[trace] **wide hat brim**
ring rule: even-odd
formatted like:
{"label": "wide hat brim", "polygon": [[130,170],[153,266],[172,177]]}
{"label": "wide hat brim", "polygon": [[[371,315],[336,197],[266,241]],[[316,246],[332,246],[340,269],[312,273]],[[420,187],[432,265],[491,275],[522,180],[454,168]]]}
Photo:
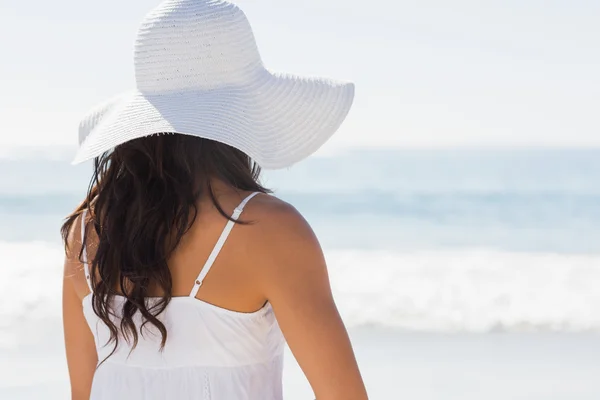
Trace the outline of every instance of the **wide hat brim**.
{"label": "wide hat brim", "polygon": [[279,169],[293,165],[316,151],[336,132],[348,114],[354,98],[354,84],[315,78],[305,78],[289,75],[276,74],[264,69],[251,84],[202,90],[188,90],[169,93],[151,94],[134,91],[123,94],[93,109],[81,122],[79,131],[80,147],[73,162],[75,164],[97,157],[119,145],[131,140],[160,133],[173,133],[191,135],[220,142],[241,150],[265,169]]}

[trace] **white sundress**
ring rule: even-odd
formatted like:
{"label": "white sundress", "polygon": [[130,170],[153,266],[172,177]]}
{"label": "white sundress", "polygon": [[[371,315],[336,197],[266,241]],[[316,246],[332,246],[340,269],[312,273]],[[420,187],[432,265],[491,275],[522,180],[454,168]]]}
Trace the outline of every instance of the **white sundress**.
{"label": "white sundress", "polygon": [[[174,297],[159,318],[167,327],[168,337],[164,350],[159,352],[161,335],[147,323],[137,345],[130,355],[131,346],[121,338],[117,351],[97,369],[94,376],[90,400],[282,400],[282,379],[284,340],[270,303],[255,313],[243,313],[227,310],[202,301],[195,297],[233,227],[235,222],[229,221],[196,281],[188,297]],[[83,299],[83,311],[95,339],[99,363],[112,352],[113,344],[105,345],[110,337],[108,328],[92,310],[91,293]],[[235,210],[231,219],[237,220],[246,205],[257,193],[247,197]],[[91,289],[89,269],[84,250],[84,266],[86,278]],[[117,296],[114,300],[117,312],[125,298]],[[142,321],[138,312],[134,318],[138,331]],[[82,222],[82,235],[86,227]],[[156,300],[149,297],[149,303]]]}

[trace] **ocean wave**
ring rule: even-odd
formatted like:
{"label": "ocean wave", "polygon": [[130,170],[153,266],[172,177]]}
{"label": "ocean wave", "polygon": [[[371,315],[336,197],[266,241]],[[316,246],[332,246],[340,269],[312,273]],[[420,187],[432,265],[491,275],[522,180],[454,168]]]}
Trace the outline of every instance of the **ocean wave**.
{"label": "ocean wave", "polygon": [[333,251],[327,255],[335,295],[346,321],[352,326],[363,325],[388,326],[406,330],[430,332],[484,332],[505,331],[600,332],[600,255],[573,255],[534,253],[509,253],[480,249],[455,251],[432,251],[397,253],[389,252]]}
{"label": "ocean wave", "polygon": [[[341,313],[348,327],[375,326],[422,332],[484,332],[505,331],[600,332],[600,256],[532,253],[512,253],[473,249],[474,250],[404,252],[349,250],[332,250],[326,251],[334,294]],[[62,247],[41,242],[21,243],[0,242],[0,264],[3,270],[3,278],[0,282],[0,347],[13,346],[24,340],[42,338],[49,329],[59,329],[63,252]]]}

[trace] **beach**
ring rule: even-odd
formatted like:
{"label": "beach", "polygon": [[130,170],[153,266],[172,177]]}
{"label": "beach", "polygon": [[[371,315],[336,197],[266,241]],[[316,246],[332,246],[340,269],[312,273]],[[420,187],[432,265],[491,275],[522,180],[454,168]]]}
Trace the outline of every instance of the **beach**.
{"label": "beach", "polygon": [[[307,218],[323,245],[336,304],[350,332],[360,366],[372,399],[459,400],[596,400],[600,398],[600,196],[600,150],[492,150],[364,150],[313,158],[288,170],[266,173],[265,184],[294,206]],[[68,163],[70,150],[65,148],[46,157],[43,153],[22,151],[16,158],[0,158],[0,265],[4,274],[0,284],[0,399],[68,399],[68,381],[61,333],[61,292],[64,252],[58,233],[61,221],[82,199],[90,174],[89,166],[71,168]],[[284,380],[285,400],[315,399],[305,379],[288,350]]]}
{"label": "beach", "polygon": [[[95,171],[90,157],[144,135],[195,134],[241,151],[253,161],[259,185],[295,208],[311,226],[323,250],[334,300],[350,337],[371,400],[600,400],[600,50],[600,1],[362,1],[334,0],[273,1],[171,0],[150,12],[160,1],[7,1],[0,1],[1,54],[0,139],[0,400],[69,400],[70,392],[62,324],[62,294],[65,250],[60,226],[87,198]],[[138,203],[152,207],[173,197],[158,193],[183,181],[171,173],[179,168],[165,160],[155,163],[164,180],[149,179],[154,164],[142,162],[133,174],[148,185],[148,197],[133,183]],[[216,166],[203,156],[183,164],[247,189],[247,179],[237,179],[241,158],[205,145],[226,164]],[[284,400],[315,400],[315,394],[287,346],[283,382]],[[149,155],[157,159],[170,151],[188,153],[191,148],[166,145],[152,151],[117,151],[117,157],[136,163]],[[123,242],[130,248],[147,239],[128,224],[131,236],[109,229],[108,243]],[[191,260],[189,287],[207,259]],[[140,386],[154,393],[169,387],[149,378]],[[216,395],[208,372],[199,392]],[[256,214],[258,222],[278,220],[278,211]],[[230,240],[221,255],[243,256],[245,248],[229,249]],[[209,238],[199,222],[192,235],[202,240]],[[200,284],[209,283],[222,258]],[[195,351],[213,350],[202,341]],[[211,205],[201,200],[199,216]],[[205,325],[184,330],[192,336]],[[143,215],[144,221],[155,222],[156,216]],[[130,208],[121,215],[135,216]],[[133,255],[144,263],[148,257]]]}
{"label": "beach", "polygon": [[[595,400],[600,398],[600,362],[600,336],[593,334],[489,334],[481,335],[459,334],[451,335],[406,333],[368,329],[359,329],[351,332],[354,347],[371,399],[378,400],[412,399],[417,400],[444,400],[448,399],[473,400]],[[0,399],[27,400],[33,399],[62,400],[69,397],[67,373],[59,342],[54,348],[37,351],[32,348],[25,352],[0,353]],[[288,350],[286,357],[284,376],[284,398],[290,400],[306,400],[314,398],[306,380]]]}

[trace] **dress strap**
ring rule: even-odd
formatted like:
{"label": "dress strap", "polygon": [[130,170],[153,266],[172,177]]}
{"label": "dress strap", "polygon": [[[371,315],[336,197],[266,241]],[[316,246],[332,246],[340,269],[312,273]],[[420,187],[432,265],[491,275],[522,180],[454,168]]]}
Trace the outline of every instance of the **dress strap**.
{"label": "dress strap", "polygon": [[87,214],[87,210],[84,210],[81,216],[81,232],[82,254],[82,259],[84,268],[85,276],[88,286],[93,293],[89,268],[85,243],[85,238],[86,226],[85,221]]}
{"label": "dress strap", "polygon": [[205,278],[219,254],[235,224],[242,213],[244,208],[250,200],[261,192],[254,192],[246,198],[237,206],[232,215],[230,220],[226,225],[216,244],[196,280],[193,288],[190,294],[190,297],[196,297],[199,290],[202,285]]}

